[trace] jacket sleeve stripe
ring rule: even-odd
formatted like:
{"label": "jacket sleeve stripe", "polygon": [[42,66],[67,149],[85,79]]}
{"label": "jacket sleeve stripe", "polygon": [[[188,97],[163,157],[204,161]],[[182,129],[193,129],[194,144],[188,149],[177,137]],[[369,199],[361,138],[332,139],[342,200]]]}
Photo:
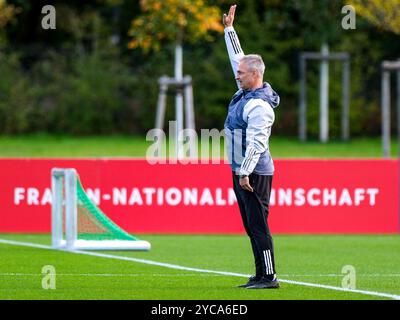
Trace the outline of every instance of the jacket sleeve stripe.
{"label": "jacket sleeve stripe", "polygon": [[251,149],[243,164],[242,163],[242,168],[247,171],[252,159],[256,152],[256,149]]}
{"label": "jacket sleeve stripe", "polygon": [[230,31],[231,32],[228,32],[229,37],[233,48],[234,49],[234,53],[236,54],[240,53],[240,52],[237,42],[235,41],[235,37],[233,36],[235,36],[234,32]]}

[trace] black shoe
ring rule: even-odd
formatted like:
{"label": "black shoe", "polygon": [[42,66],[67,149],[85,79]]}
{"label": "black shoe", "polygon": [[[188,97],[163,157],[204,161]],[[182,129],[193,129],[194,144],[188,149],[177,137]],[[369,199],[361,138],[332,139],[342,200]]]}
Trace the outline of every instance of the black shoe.
{"label": "black shoe", "polygon": [[264,277],[262,278],[254,284],[246,287],[248,289],[278,289],[279,287],[279,282],[276,277],[274,280],[270,280]]}
{"label": "black shoe", "polygon": [[252,276],[251,276],[248,281],[247,283],[237,286],[239,288],[246,288],[255,284],[262,279],[260,278],[262,277]]}

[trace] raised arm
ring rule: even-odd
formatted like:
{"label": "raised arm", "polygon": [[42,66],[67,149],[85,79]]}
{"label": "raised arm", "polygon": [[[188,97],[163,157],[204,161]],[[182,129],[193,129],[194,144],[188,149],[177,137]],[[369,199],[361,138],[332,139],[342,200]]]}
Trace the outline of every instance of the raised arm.
{"label": "raised arm", "polygon": [[[233,25],[235,14],[236,5],[231,5],[228,15],[226,14],[223,15],[223,23],[225,27],[225,40],[229,57],[235,78],[237,73],[239,61],[244,55],[243,51],[236,33],[233,27]],[[239,83],[237,83],[238,88],[240,89]]]}

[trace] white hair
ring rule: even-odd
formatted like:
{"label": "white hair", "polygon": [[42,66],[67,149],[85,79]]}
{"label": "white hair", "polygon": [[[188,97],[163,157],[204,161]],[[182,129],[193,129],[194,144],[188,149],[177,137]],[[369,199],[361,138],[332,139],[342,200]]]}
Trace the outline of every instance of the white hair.
{"label": "white hair", "polygon": [[242,57],[240,61],[246,63],[249,69],[249,71],[257,71],[262,78],[265,70],[265,65],[261,56],[256,54],[250,54]]}

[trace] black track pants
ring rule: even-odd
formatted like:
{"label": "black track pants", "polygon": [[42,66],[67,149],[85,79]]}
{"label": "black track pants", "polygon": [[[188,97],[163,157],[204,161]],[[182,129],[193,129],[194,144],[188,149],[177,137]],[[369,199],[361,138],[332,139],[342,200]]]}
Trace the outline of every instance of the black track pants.
{"label": "black track pants", "polygon": [[250,239],[254,257],[257,277],[275,274],[275,262],[274,257],[273,242],[268,225],[269,203],[273,176],[258,175],[253,173],[249,176],[249,180],[254,192],[243,190],[239,183],[239,176],[233,172],[233,180],[234,190],[238,203],[244,227]]}

